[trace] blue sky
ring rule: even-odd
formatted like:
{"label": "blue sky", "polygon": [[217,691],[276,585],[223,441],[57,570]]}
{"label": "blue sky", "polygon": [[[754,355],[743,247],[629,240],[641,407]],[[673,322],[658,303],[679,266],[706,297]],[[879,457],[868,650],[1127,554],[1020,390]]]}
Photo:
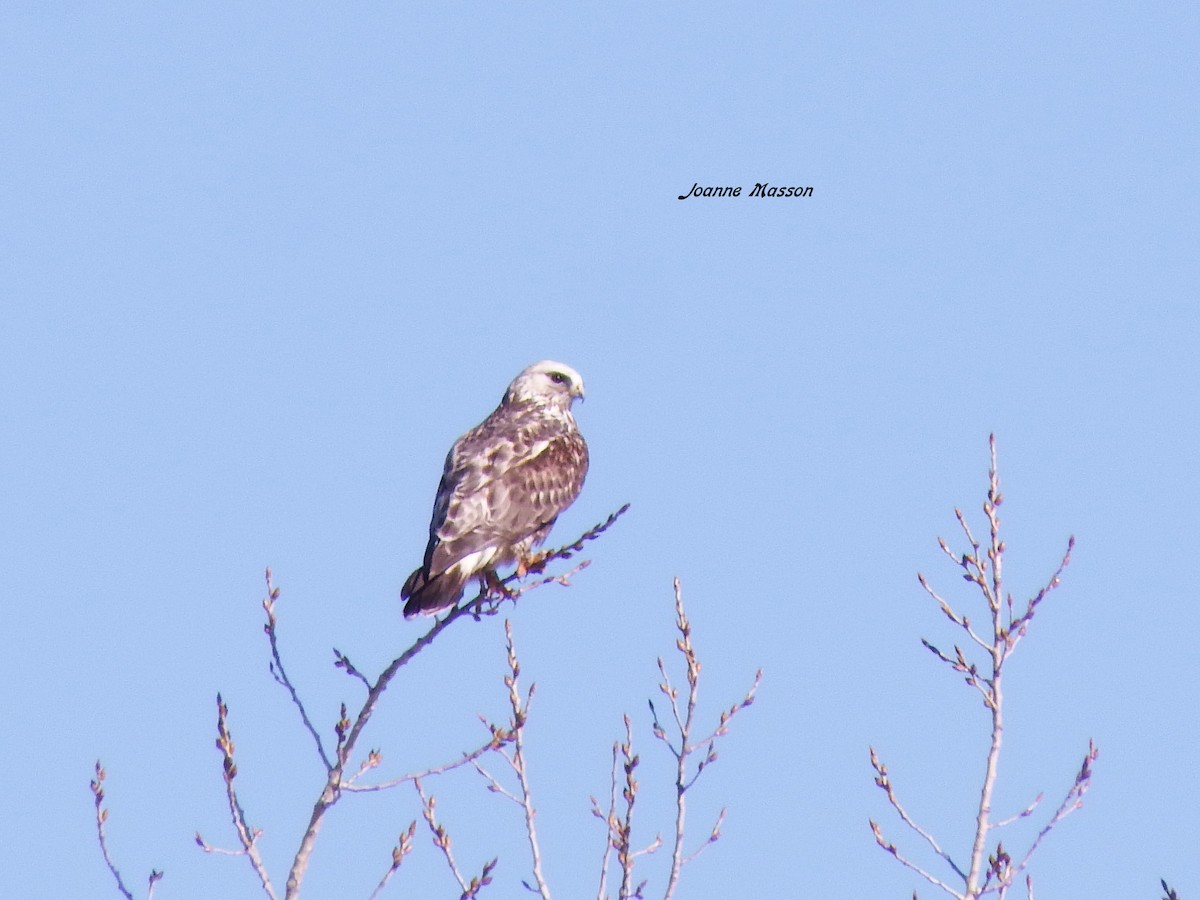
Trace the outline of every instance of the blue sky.
{"label": "blue sky", "polygon": [[[268,674],[259,603],[267,564],[281,587],[281,634],[289,669],[327,732],[356,686],[330,664],[333,645],[374,674],[419,633],[401,618],[397,590],[421,554],[441,460],[452,439],[491,410],[513,374],[537,358],[561,358],[584,373],[589,398],[577,414],[594,459],[586,490],[555,531],[563,540],[632,502],[574,586],[531,594],[512,615],[525,676],[540,685],[528,741],[548,878],[558,897],[593,896],[603,835],[587,800],[608,790],[608,756],[626,710],[636,717],[643,762],[642,837],[669,829],[670,771],[646,721],[658,654],[672,656],[671,577],[681,577],[702,660],[708,715],[739,698],[760,666],[765,683],[692,796],[696,841],[721,805],[729,808],[722,841],[685,870],[681,898],[936,896],[873,845],[868,817],[919,856],[872,783],[866,746],[878,747],[912,813],[964,857],[987,740],[985,711],[918,643],[955,637],[916,583],[916,571],[968,604],[934,537],[954,538],[956,504],[980,521],[990,431],[998,435],[1012,591],[1035,592],[1075,533],[1075,559],[1012,663],[998,809],[1016,811],[1040,791],[1057,802],[1094,737],[1101,753],[1086,807],[1049,836],[1033,866],[1038,898],[1156,897],[1158,877],[1200,896],[1194,783],[1197,607],[1192,569],[1198,428],[1197,10],[1184,4],[653,4],[466,6],[219,4],[184,10],[149,4],[10,4],[0,16],[3,326],[0,330],[0,562],[6,640],[3,743],[12,783],[0,829],[0,895],[27,898],[116,896],[95,845],[87,783],[97,756],[109,767],[110,844],[128,881],[165,868],[156,899],[260,896],[245,860],[201,855],[191,835],[232,846],[214,741],[214,694],[229,702],[244,804],[280,885],[322,778],[297,716]],[[368,737],[392,775],[451,757],[479,737],[476,713],[504,713],[502,625],[459,623],[392,686]],[[306,897],[368,896],[418,805],[406,791],[350,798],[336,809],[318,843]],[[528,872],[517,812],[462,772],[432,785],[464,868],[500,855],[493,897],[521,897]],[[422,831],[387,897],[452,896],[452,882]],[[675,199],[693,184],[752,185],[812,185],[809,199]],[[665,857],[647,860],[651,896],[662,888]]]}

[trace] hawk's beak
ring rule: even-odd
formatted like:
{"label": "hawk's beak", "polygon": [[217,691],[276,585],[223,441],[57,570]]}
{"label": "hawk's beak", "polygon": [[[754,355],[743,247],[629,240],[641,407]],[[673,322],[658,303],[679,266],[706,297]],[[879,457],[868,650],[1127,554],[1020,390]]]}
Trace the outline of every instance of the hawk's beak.
{"label": "hawk's beak", "polygon": [[572,396],[582,401],[586,399],[583,384],[572,385],[571,396]]}

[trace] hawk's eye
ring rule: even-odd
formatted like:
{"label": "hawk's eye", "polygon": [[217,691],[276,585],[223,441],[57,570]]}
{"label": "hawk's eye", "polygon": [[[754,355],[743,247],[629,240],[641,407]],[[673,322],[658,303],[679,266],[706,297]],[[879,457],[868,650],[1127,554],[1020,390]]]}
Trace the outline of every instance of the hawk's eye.
{"label": "hawk's eye", "polygon": [[550,380],[556,384],[564,384],[568,382],[568,377],[559,372],[553,372],[549,374]]}

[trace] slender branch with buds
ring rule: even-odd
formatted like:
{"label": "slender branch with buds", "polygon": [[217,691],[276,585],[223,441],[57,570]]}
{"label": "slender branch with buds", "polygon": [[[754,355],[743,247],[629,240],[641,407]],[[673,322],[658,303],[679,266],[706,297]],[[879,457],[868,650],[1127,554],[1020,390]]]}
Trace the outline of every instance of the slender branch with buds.
{"label": "slender branch with buds", "polygon": [[460,900],[469,900],[476,897],[483,888],[492,882],[491,874],[499,861],[494,858],[484,864],[480,875],[474,877],[469,881],[464,877],[455,860],[451,849],[452,839],[443,825],[436,818],[436,797],[426,794],[419,779],[413,783],[422,805],[423,815],[432,835],[434,844],[441,852],[453,876],[463,891]]}
{"label": "slender branch with buds", "polygon": [[412,851],[412,841],[418,824],[413,820],[406,832],[401,833],[396,845],[392,848],[392,858],[391,865],[372,892],[368,900],[374,900],[381,894],[394,874],[400,867],[404,859]]}
{"label": "slender branch with buds", "polygon": [[[649,703],[654,722],[653,735],[665,745],[676,760],[676,817],[670,874],[665,896],[668,900],[674,895],[683,865],[697,856],[720,838],[720,828],[726,812],[722,809],[706,840],[692,853],[685,857],[684,844],[686,817],[686,795],[705,769],[717,760],[716,739],[728,733],[728,723],[738,712],[752,704],[762,677],[761,669],[757,672],[753,684],[740,702],[720,714],[718,725],[710,734],[694,742],[692,738],[698,697],[701,666],[691,639],[691,626],[684,609],[679,578],[674,583],[676,627],[680,634],[677,646],[685,662],[685,676],[688,686],[687,698],[681,711],[678,690],[673,686],[662,658],[656,660],[662,679],[658,688],[669,700],[677,732],[677,744],[670,738],[659,721],[653,702]],[[689,760],[699,748],[705,751],[693,772],[689,775]]]}
{"label": "slender branch with buds", "polygon": [[[980,633],[966,614],[961,614],[929,584],[924,575],[918,574],[918,581],[940,610],[985,655],[982,664],[971,659],[971,649],[953,645],[953,653],[946,653],[924,638],[921,643],[940,661],[950,666],[980,697],[991,718],[990,740],[977,809],[970,857],[965,868],[958,865],[929,832],[917,824],[899,802],[887,769],[873,748],[869,751],[876,782],[903,823],[933,849],[963,884],[961,888],[951,886],[901,854],[874,820],[869,823],[878,846],[930,883],[959,900],[973,900],[991,892],[1003,899],[1017,877],[1024,872],[1044,837],[1069,814],[1079,808],[1090,784],[1097,751],[1091,742],[1082,765],[1062,804],[1039,833],[1017,864],[999,842],[991,854],[986,851],[992,831],[1033,814],[1041,795],[1015,816],[1001,821],[992,821],[992,804],[1004,731],[1003,677],[1006,664],[1025,635],[1041,603],[1059,583],[1074,546],[1073,536],[1055,573],[1019,613],[1010,594],[1004,593],[1003,570],[1005,544],[1000,535],[999,507],[1002,503],[993,434],[989,440],[990,451],[989,488],[983,511],[989,525],[986,548],[976,539],[962,511],[955,509],[955,516],[971,550],[959,554],[939,537],[939,547],[962,572],[963,579],[974,585],[986,606],[991,635]],[[1032,880],[1026,877],[1027,893],[1032,898]]]}
{"label": "slender branch with buds", "polygon": [[[662,657],[657,660],[661,680],[658,686],[669,702],[674,724],[670,735],[660,720],[653,701],[649,702],[653,725],[653,736],[667,748],[675,760],[675,817],[670,870],[663,900],[671,900],[677,889],[682,868],[720,838],[726,811],[722,809],[704,841],[691,854],[685,853],[687,806],[686,797],[705,769],[717,760],[716,742],[728,733],[730,721],[742,710],[752,705],[762,677],[761,669],[757,672],[752,686],[740,701],[720,714],[717,725],[701,739],[694,738],[701,665],[692,642],[691,624],[685,612],[679,579],[674,580],[677,639],[676,646],[684,660],[687,691],[685,698],[673,684]],[[607,831],[597,900],[606,900],[610,851],[614,851],[622,874],[618,900],[641,898],[646,882],[634,883],[634,868],[637,858],[655,852],[663,843],[661,836],[640,850],[633,850],[632,836],[633,813],[640,784],[634,775],[641,758],[634,752],[632,721],[627,714],[624,718],[626,741],[614,744],[612,781],[607,811],[592,797],[592,814],[605,822]],[[618,766],[624,771],[623,813],[619,813],[617,804]],[[704,754],[693,767],[692,758],[701,750]]]}
{"label": "slender branch with buds", "polygon": [[641,900],[645,880],[635,886],[633,881],[635,861],[638,857],[654,853],[662,844],[661,836],[656,836],[653,842],[640,850],[633,850],[632,839],[633,814],[639,786],[635,773],[641,758],[633,751],[632,722],[627,714],[624,718],[626,741],[620,745],[625,781],[622,796],[625,803],[623,816],[617,822],[617,833],[613,843],[622,875],[618,896],[620,900]]}
{"label": "slender branch with buds", "polygon": [[235,746],[227,724],[228,708],[218,693],[217,700],[217,725],[218,735],[216,746],[223,754],[223,778],[226,788],[226,795],[234,828],[242,846],[242,850],[234,851],[224,850],[208,845],[197,831],[195,841],[205,852],[229,855],[246,855],[266,895],[274,900],[276,895],[257,846],[261,831],[250,827],[238,798],[234,784],[238,771],[234,758]]}
{"label": "slender branch with buds", "polygon": [[616,839],[619,835],[619,821],[616,815],[616,798],[619,744],[614,742],[612,750],[612,760],[609,803],[604,812],[595,797],[590,798],[593,815],[605,822],[607,832],[598,886],[597,900],[608,900],[607,887],[608,871],[611,853],[616,845]]}
{"label": "slender branch with buds", "polygon": [[[94,800],[97,837],[104,861],[115,881],[118,891],[128,900],[134,900],[132,893],[126,886],[110,855],[104,826],[108,818],[108,811],[103,805],[105,794],[103,785],[108,774],[98,759],[95,765],[95,776],[90,785]],[[156,884],[163,878],[163,871],[152,870],[149,876],[146,896],[148,900],[152,900]]]}
{"label": "slender branch with buds", "polygon": [[519,685],[520,666],[514,645],[511,621],[505,619],[506,650],[509,671],[504,680],[507,688],[512,717],[508,730],[512,737],[512,753],[502,748],[498,751],[515,774],[518,786],[516,791],[509,791],[490,773],[479,764],[473,762],[474,767],[487,781],[488,790],[509,799],[522,809],[530,851],[535,887],[523,882],[528,890],[545,900],[551,900],[551,892],[543,874],[541,854],[535,821],[536,813],[533,801],[525,752],[524,727],[528,719],[530,707],[537,684],[531,684],[523,699]]}

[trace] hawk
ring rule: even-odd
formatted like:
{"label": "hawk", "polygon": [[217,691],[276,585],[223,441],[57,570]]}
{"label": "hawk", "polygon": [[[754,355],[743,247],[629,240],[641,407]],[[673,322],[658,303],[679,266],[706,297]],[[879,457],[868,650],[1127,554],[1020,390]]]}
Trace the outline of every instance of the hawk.
{"label": "hawk", "polygon": [[589,464],[588,450],[570,409],[575,399],[584,397],[584,383],[578,372],[563,363],[545,360],[528,367],[513,379],[497,408],[484,421],[461,436],[448,453],[433,508],[429,540],[422,565],[409,576],[402,589],[405,617],[435,613],[455,605],[472,577],[494,578],[497,567],[517,562],[522,571],[530,561],[530,552],[545,541],[558,516],[575,500],[582,488]]}

